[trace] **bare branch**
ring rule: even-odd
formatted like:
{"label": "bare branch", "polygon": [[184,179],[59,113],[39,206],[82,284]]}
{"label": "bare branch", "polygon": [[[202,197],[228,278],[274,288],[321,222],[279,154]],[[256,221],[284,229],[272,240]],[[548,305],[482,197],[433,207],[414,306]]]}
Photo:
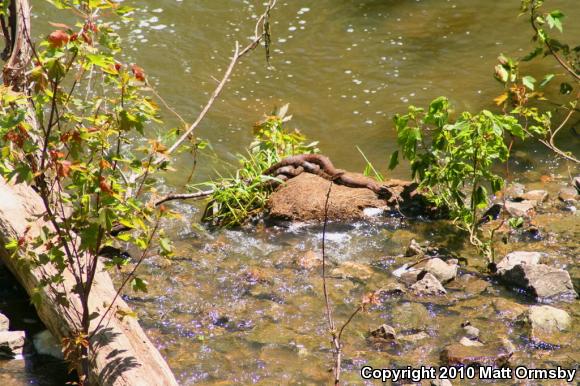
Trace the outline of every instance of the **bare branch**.
{"label": "bare branch", "polygon": [[[239,44],[236,40],[234,54],[228,67],[224,75],[208,101],[196,119],[182,135],[168,150],[166,154],[168,155],[172,153],[181,146],[181,145],[194,131],[198,126],[212,106],[216,99],[221,93],[225,85],[231,76],[233,69],[241,58],[246,54],[257,47],[262,40],[268,33],[265,23],[271,10],[275,5],[278,0],[270,0],[266,8],[265,12],[261,15],[256,24],[254,37],[250,43],[242,49],[240,50]],[[162,162],[159,159],[157,163]]]}

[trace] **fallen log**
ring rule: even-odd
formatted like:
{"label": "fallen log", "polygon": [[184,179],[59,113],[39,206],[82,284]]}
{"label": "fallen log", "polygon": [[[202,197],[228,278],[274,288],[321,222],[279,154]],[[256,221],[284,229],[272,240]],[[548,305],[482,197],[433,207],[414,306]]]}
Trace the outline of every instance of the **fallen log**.
{"label": "fallen log", "polygon": [[[65,270],[63,283],[56,290],[49,285],[40,286],[46,279],[56,272],[56,268],[48,264],[34,267],[25,255],[19,254],[14,255],[4,247],[12,240],[17,240],[25,235],[31,238],[36,237],[43,226],[49,225],[40,219],[45,210],[40,198],[32,188],[23,184],[11,185],[0,179],[0,258],[29,294],[41,297],[35,305],[41,320],[57,339],[70,337],[72,332],[80,330],[77,311],[81,309],[80,299],[72,292],[75,282],[71,272]],[[148,338],[134,317],[126,316],[132,313],[127,304],[118,297],[103,324],[91,338],[91,346],[96,348],[91,354],[91,365],[89,371],[90,384],[118,386],[151,385],[177,385],[175,378],[162,356]],[[89,299],[90,312],[98,315],[90,326],[93,332],[100,317],[107,309],[115,296],[116,291],[110,278],[106,271],[99,269]],[[62,299],[62,293],[68,293],[67,299]]]}
{"label": "fallen log", "polygon": [[[77,336],[79,331],[83,331],[81,317],[83,306],[78,292],[77,281],[69,265],[58,282],[50,281],[60,271],[51,263],[39,264],[27,253],[19,248],[13,250],[6,247],[15,241],[35,240],[44,226],[52,230],[52,225],[45,221],[46,206],[35,190],[24,184],[10,184],[0,178],[0,258],[31,297],[41,320],[56,338],[60,340]],[[88,368],[81,368],[88,378],[85,384],[109,386],[158,385],[177,385],[176,379],[161,355],[143,331],[127,304],[119,297],[108,274],[99,263],[87,302],[90,318],[88,333]],[[0,15],[3,23],[2,32],[7,44],[2,56],[7,59],[2,72],[4,85],[11,87],[15,91],[28,93],[30,89],[26,72],[30,67],[33,48],[30,41],[30,6],[27,0],[12,0],[9,4],[9,30],[6,26],[4,15]],[[32,127],[37,127],[35,108],[29,103],[26,121]],[[79,267],[87,268],[89,256],[80,255]]]}

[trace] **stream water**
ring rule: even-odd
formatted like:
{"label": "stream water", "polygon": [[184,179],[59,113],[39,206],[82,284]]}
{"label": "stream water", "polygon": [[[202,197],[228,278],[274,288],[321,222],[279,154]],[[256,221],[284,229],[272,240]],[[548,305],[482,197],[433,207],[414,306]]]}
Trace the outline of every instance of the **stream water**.
{"label": "stream water", "polygon": [[[282,0],[272,14],[272,68],[267,68],[263,51],[258,50],[244,59],[196,135],[210,141],[218,158],[231,163],[252,139],[252,124],[272,108],[290,102],[291,124],[319,143],[322,150],[338,167],[361,171],[365,163],[356,146],[381,170],[385,170],[389,154],[397,147],[390,117],[412,104],[425,106],[434,97],[446,94],[458,109],[474,111],[493,107],[493,98],[501,93],[501,85],[492,79],[498,53],[522,57],[530,47],[528,25],[517,17],[520,1],[429,0]],[[324,310],[320,271],[299,268],[296,261],[306,254],[320,251],[321,231],[320,227],[266,228],[210,232],[197,226],[201,206],[178,202],[184,218],[166,225],[176,242],[177,254],[170,260],[154,257],[145,263],[141,273],[149,282],[149,291],[146,295],[126,294],[150,337],[167,359],[181,384],[327,384],[332,361]],[[514,362],[532,367],[577,366],[579,361],[577,322],[567,343],[555,351],[533,346],[494,303],[499,298],[525,305],[532,302],[527,296],[509,291],[487,279],[468,276],[440,302],[392,297],[354,319],[345,334],[344,379],[351,384],[361,383],[359,372],[363,364],[386,367],[439,363],[440,349],[462,337],[461,323],[468,319],[482,331],[482,340],[508,337],[517,347]],[[160,93],[188,122],[194,119],[225,70],[235,41],[245,42],[262,10],[262,1],[234,0],[147,0],[125,2],[137,7],[134,23],[118,26],[130,47],[128,55],[145,69]],[[409,260],[399,256],[412,238],[447,247],[469,261],[469,270],[475,272],[485,264],[465,245],[463,239],[448,223],[424,223],[387,217],[379,221],[331,226],[327,235],[329,259],[333,265],[352,260],[367,269],[351,279],[331,279],[328,283],[338,322],[346,320],[365,292],[396,282],[391,271]],[[548,237],[531,243],[523,240],[500,246],[500,254],[519,249],[547,251],[552,264],[567,268],[576,284],[580,278],[578,259],[580,230],[577,214],[549,209],[534,219]],[[555,163],[540,146],[515,147],[511,168],[516,180],[548,190],[553,198],[568,176],[566,165]],[[371,346],[364,338],[366,332],[384,323],[405,331],[426,331],[424,339],[381,348]],[[29,369],[26,378],[10,375],[7,365],[0,361],[0,384],[61,384],[60,374],[48,379]],[[575,1],[550,1],[551,8],[562,8],[568,15],[568,36],[580,37],[580,24],[570,22],[580,18],[580,8]],[[216,159],[202,156],[194,178],[201,182],[227,167]],[[49,30],[45,22],[60,17],[41,1],[34,10],[38,30]],[[566,150],[578,149],[578,137],[566,128],[560,143]],[[167,189],[180,189],[189,172],[167,175]],[[569,312],[576,323],[580,312],[577,302],[556,304]],[[187,154],[178,160],[177,168],[189,171],[193,160]],[[548,57],[535,72],[558,70]],[[403,165],[388,177],[408,178],[408,169]],[[550,175],[551,183],[539,183],[543,175]],[[173,126],[178,121],[168,114],[166,121]]]}

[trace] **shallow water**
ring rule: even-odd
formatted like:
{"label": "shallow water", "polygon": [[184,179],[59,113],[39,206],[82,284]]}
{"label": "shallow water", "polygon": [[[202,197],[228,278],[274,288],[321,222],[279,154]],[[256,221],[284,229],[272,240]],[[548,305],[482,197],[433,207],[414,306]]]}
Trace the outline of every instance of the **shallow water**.
{"label": "shallow water", "polygon": [[[251,124],[276,105],[291,103],[292,124],[313,139],[320,140],[320,148],[339,167],[360,171],[364,164],[356,145],[383,171],[390,153],[396,146],[391,120],[392,114],[405,111],[409,104],[424,105],[439,95],[448,95],[458,109],[476,110],[493,107],[492,99],[502,91],[491,75],[499,52],[519,57],[529,51],[529,32],[523,19],[517,19],[519,1],[297,0],[281,2],[272,15],[272,68],[267,68],[263,52],[258,50],[243,60],[225,91],[197,132],[197,136],[210,140],[219,158],[230,162],[251,140]],[[127,294],[146,330],[168,360],[182,385],[247,383],[270,384],[322,384],[328,381],[332,355],[325,322],[320,272],[299,269],[294,261],[308,251],[320,251],[321,228],[309,228],[208,232],[192,226],[199,218],[198,207],[178,202],[185,219],[167,225],[176,240],[178,254],[171,261],[153,257],[141,271],[151,285],[148,295]],[[345,334],[344,378],[349,383],[361,383],[357,373],[363,364],[385,367],[439,363],[440,348],[461,338],[460,323],[468,319],[481,330],[486,341],[507,335],[517,347],[516,363],[536,367],[578,364],[577,329],[569,334],[571,345],[552,351],[532,347],[519,329],[491,309],[490,300],[503,296],[525,305],[530,300],[493,283],[480,294],[476,283],[472,290],[452,289],[445,300],[431,302],[405,298],[389,298],[354,320]],[[245,42],[262,7],[261,2],[232,0],[179,1],[126,1],[137,8],[136,23],[120,27],[131,48],[128,55],[147,70],[161,95],[188,121],[193,120],[227,65],[235,40]],[[409,260],[398,256],[412,238],[445,246],[470,261],[463,274],[484,266],[448,223],[419,223],[393,218],[373,222],[331,226],[327,236],[329,258],[333,265],[348,261],[369,265],[372,276],[364,280],[330,279],[330,291],[338,321],[345,321],[365,293],[395,281],[390,272]],[[555,264],[568,268],[574,280],[578,281],[578,215],[557,210],[555,215],[539,215],[536,220],[544,231],[556,234],[540,242],[500,246],[503,252],[520,248],[546,250]],[[552,175],[553,182],[548,187],[553,197],[566,178],[567,168],[550,160],[539,145],[516,148],[511,173],[534,188],[541,175]],[[383,323],[407,330],[425,329],[429,336],[418,343],[407,343],[378,350],[367,343],[363,334]],[[571,20],[580,17],[580,8],[569,1],[549,2],[567,11],[569,36],[578,36],[580,25],[573,26]],[[203,156],[194,178],[202,181],[224,166]],[[408,315],[406,303],[424,306],[428,320],[393,320],[393,315]],[[42,3],[37,5],[37,23],[57,16]],[[577,148],[579,140],[566,129],[561,143],[569,149]],[[168,186],[180,188],[188,172],[167,176]],[[577,303],[558,303],[577,320],[579,311]],[[183,155],[177,165],[187,171],[191,166],[191,158]],[[409,177],[404,166],[387,176]],[[557,67],[547,58],[542,63],[546,71]],[[169,115],[166,120],[171,124],[178,122]]]}

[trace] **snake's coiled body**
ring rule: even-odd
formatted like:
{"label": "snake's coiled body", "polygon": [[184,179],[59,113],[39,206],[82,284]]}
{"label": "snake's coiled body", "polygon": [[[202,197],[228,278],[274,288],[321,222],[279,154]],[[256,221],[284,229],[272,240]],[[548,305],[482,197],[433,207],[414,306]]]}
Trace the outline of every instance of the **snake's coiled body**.
{"label": "snake's coiled body", "polygon": [[390,198],[392,194],[391,190],[386,186],[369,177],[358,174],[350,173],[340,169],[335,168],[329,158],[319,154],[302,154],[285,158],[267,169],[263,174],[273,176],[284,181],[297,176],[303,172],[307,172],[311,173],[338,184],[353,188],[366,188],[383,197]]}

